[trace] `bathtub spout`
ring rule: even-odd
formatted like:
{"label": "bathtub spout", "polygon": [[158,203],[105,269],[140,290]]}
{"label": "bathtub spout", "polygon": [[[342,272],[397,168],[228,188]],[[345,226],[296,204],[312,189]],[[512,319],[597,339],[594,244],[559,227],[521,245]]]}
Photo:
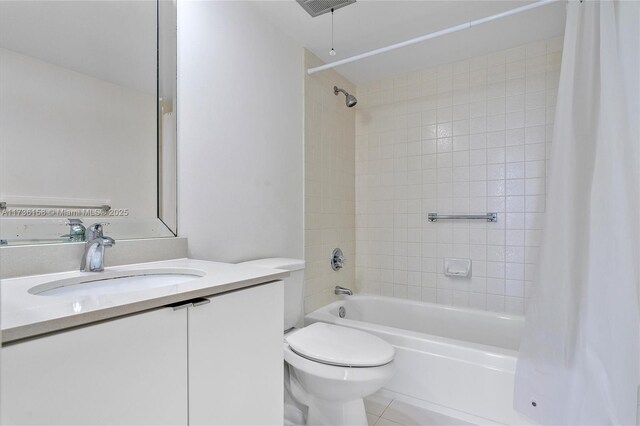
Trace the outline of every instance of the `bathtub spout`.
{"label": "bathtub spout", "polygon": [[340,286],[336,286],[334,292],[337,295],[345,295],[349,296],[353,295],[353,294],[352,290]]}

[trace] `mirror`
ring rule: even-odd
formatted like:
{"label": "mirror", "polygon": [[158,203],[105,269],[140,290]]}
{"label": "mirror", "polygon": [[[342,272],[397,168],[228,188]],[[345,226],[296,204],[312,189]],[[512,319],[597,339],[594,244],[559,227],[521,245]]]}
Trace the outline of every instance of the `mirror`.
{"label": "mirror", "polygon": [[116,239],[176,236],[176,0],[140,1],[0,1],[0,237],[3,245],[73,241],[68,235],[71,228],[65,224],[69,218],[81,219],[86,227],[96,222],[108,222],[104,233]]}

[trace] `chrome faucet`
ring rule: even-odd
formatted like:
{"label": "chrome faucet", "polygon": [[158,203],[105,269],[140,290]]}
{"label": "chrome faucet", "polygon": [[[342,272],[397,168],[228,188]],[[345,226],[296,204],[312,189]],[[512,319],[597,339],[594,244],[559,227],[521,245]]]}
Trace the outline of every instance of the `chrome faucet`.
{"label": "chrome faucet", "polygon": [[345,295],[349,296],[353,295],[353,294],[352,290],[340,286],[336,286],[334,290],[334,293],[337,295]]}
{"label": "chrome faucet", "polygon": [[85,244],[85,248],[81,264],[80,270],[87,272],[102,272],[104,269],[104,253],[105,247],[110,247],[115,244],[114,239],[103,235],[103,226],[107,223],[96,223],[87,228],[87,240]]}

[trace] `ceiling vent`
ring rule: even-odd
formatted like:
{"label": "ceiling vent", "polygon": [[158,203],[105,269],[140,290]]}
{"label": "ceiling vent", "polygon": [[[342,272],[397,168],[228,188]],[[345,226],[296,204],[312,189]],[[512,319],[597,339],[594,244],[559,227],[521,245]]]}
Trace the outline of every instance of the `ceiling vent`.
{"label": "ceiling vent", "polygon": [[356,0],[296,0],[312,17],[316,17],[329,12],[333,9],[335,10],[356,2]]}

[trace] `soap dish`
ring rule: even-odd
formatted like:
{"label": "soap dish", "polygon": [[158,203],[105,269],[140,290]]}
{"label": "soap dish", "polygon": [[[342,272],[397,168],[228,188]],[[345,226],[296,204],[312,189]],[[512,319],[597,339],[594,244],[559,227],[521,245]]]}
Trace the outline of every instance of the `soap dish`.
{"label": "soap dish", "polygon": [[459,277],[471,277],[471,266],[472,264],[471,259],[445,258],[444,261],[444,273],[446,276]]}

